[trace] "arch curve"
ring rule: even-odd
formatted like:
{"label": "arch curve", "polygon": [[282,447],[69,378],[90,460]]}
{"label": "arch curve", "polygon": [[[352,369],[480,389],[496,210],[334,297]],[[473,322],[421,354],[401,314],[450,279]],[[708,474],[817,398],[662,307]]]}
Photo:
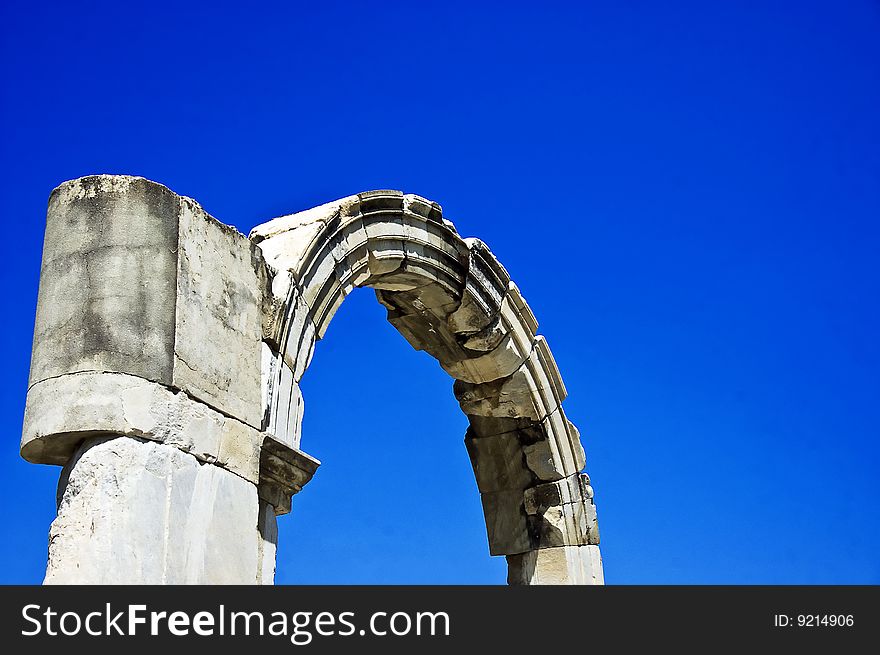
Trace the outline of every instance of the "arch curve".
{"label": "arch curve", "polygon": [[505,269],[481,240],[461,237],[437,204],[419,196],[391,190],[377,190],[350,196],[306,211],[276,218],[254,228],[248,236],[261,250],[269,272],[263,310],[263,428],[285,444],[299,449],[304,402],[298,386],[336,310],[355,287],[372,287],[390,322],[415,349],[427,351],[454,380],[453,391],[470,423],[465,439],[481,497],[491,555],[507,555],[511,584],[601,584],[603,580],[595,506],[579,432],[564,414],[565,386],[545,338],[538,334],[538,321]]}

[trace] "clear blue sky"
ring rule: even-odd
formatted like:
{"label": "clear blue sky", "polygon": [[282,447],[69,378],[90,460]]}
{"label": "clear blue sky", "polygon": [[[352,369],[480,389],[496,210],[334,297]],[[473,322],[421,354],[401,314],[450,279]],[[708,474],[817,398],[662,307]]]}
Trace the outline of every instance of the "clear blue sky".
{"label": "clear blue sky", "polygon": [[[598,508],[608,583],[880,583],[880,311],[880,5],[876,2],[766,2],[250,3],[77,3],[5,2],[0,5],[0,212],[7,237],[1,272],[7,312],[3,324],[0,583],[41,581],[59,469],[27,464],[18,457],[47,196],[63,180],[94,173],[140,174],[199,200],[211,214],[244,230],[269,218],[371,188],[397,188],[437,200],[462,234],[484,239],[518,283],[541,323],[568,386],[567,413],[583,432]],[[306,397],[303,448],[324,464],[280,525],[279,583],[502,583],[504,559],[489,558],[478,497],[462,439],[467,423],[451,393],[451,382],[430,358],[412,350],[388,323],[368,289],[346,300],[302,384]]]}

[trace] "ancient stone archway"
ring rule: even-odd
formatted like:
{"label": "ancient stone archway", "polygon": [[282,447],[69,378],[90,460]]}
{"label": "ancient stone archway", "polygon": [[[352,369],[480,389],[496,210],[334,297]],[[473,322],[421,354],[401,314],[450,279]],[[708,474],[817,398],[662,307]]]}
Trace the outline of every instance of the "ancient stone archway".
{"label": "ancient stone archway", "polygon": [[595,509],[579,436],[561,407],[566,391],[545,339],[537,333],[537,321],[510,277],[481,240],[461,238],[436,203],[392,190],[363,193],[259,225],[247,238],[207,215],[197,204],[143,178],[96,175],[62,184],[50,198],[22,451],[29,461],[65,465],[59,490],[59,515],[52,527],[47,582],[271,582],[274,570],[275,516],[290,510],[290,499],[311,477],[319,463],[299,449],[303,401],[298,385],[337,307],[355,287],[370,286],[388,311],[388,319],[413,347],[430,353],[455,380],[454,391],[470,424],[465,440],[481,495],[491,555],[507,555],[510,584],[593,584],[603,582]]}

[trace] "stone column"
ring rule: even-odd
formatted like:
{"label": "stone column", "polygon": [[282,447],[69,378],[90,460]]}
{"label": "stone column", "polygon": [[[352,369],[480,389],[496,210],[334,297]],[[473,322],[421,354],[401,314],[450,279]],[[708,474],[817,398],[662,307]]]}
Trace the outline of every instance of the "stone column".
{"label": "stone column", "polygon": [[289,511],[291,495],[310,479],[319,462],[265,431],[265,395],[261,387],[262,313],[268,276],[260,252],[244,235],[210,217],[198,204],[146,179],[123,176],[91,176],[63,184],[50,196],[21,453],[29,462],[62,465],[58,515],[51,529],[47,583],[271,583],[273,579],[277,513]]}
{"label": "stone column", "polygon": [[171,445],[122,436],[86,439],[63,470],[59,486],[59,511],[50,531],[50,551],[45,583],[157,584],[176,583],[234,584],[251,583],[272,583],[274,572],[274,510],[269,518],[261,513],[255,485],[220,467],[205,463]]}

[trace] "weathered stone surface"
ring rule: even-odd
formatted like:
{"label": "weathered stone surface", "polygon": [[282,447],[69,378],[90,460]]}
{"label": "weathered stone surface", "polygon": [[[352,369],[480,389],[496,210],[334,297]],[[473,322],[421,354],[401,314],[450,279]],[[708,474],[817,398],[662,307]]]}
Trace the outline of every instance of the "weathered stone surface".
{"label": "weathered stone surface", "polygon": [[173,192],[158,184],[140,178],[99,175],[63,183],[52,192],[48,206],[29,384],[62,374],[81,371],[114,371],[128,373],[170,385],[172,380],[175,327],[179,198]]}
{"label": "weathered stone surface", "polygon": [[588,476],[581,474],[567,477],[559,481],[540,485],[527,489],[524,494],[524,508],[528,518],[529,529],[534,546],[540,548],[568,545],[599,545],[599,533],[595,507],[593,503],[593,491]]}
{"label": "weathered stone surface", "polygon": [[487,353],[473,357],[467,357],[449,362],[441,362],[442,367],[454,378],[471,383],[487,383],[507,377],[518,369],[529,351],[528,347],[520,348],[511,334],[506,334],[499,339],[495,348]]}
{"label": "weathered stone surface", "polygon": [[589,477],[585,474],[576,474],[555,482],[536,485],[528,489],[524,495],[525,510],[527,514],[532,515],[540,513],[551,507],[580,502],[591,499],[593,495]]}
{"label": "weathered stone surface", "polygon": [[537,426],[536,422],[529,419],[521,418],[496,417],[476,415],[468,415],[470,426],[478,436],[485,437],[521,430],[526,430]]}
{"label": "weathered stone surface", "polygon": [[240,233],[212,218],[191,199],[181,197],[179,219],[178,272],[173,386],[259,429],[261,425],[260,386],[260,357],[262,326],[261,307],[265,270],[259,249]]}
{"label": "weathered stone surface", "polygon": [[459,340],[470,353],[469,357],[460,361],[444,365],[444,369],[456,379],[474,384],[491,382],[512,375],[534,351],[536,339],[537,322],[514,282],[508,282],[499,307],[489,323],[479,332],[458,334]]}
{"label": "weathered stone surface", "polygon": [[[513,464],[504,465],[499,458],[495,461],[482,454],[490,462],[491,474],[479,469],[480,454],[476,454],[475,463],[476,478],[487,487],[499,487],[484,490],[481,486],[481,495],[489,539],[490,553],[511,555],[533,550],[564,546],[597,545],[599,541],[598,527],[589,479],[586,475],[574,475],[560,481],[529,486],[532,479],[510,473]],[[495,445],[482,446],[484,453],[499,453],[502,448],[513,450],[513,434],[468,441],[469,453],[484,442]]]}
{"label": "weathered stone surface", "polygon": [[291,496],[299,492],[305,484],[309,482],[320,464],[318,460],[299,450],[292,448],[267,434],[262,445],[260,460],[260,480],[258,488],[260,498],[274,506],[276,514],[287,514],[291,508]]}
{"label": "weathered stone surface", "polygon": [[272,361],[270,373],[273,379],[269,382],[269,418],[266,430],[275,436],[275,438],[293,448],[297,448],[299,444],[299,433],[304,407],[303,398],[298,384],[294,380],[293,372],[282,358],[277,357]]}
{"label": "weathered stone surface", "polygon": [[[270,266],[277,271],[299,271],[303,260],[320,241],[320,235],[328,222],[338,217],[342,207],[357,201],[357,195],[346,198],[297,213],[276,218],[255,227],[249,234],[249,238],[258,245]],[[282,293],[281,300],[285,299]]]}
{"label": "weathered stone surface", "polygon": [[460,305],[447,319],[452,332],[470,334],[479,332],[487,327],[500,312],[502,300],[506,294],[510,279],[509,275],[482,241],[475,239],[466,240],[470,254],[464,294]]}
{"label": "weathered stone surface", "polygon": [[468,434],[474,438],[508,435],[517,439],[521,445],[526,467],[538,480],[555,481],[581,471],[585,463],[585,457],[577,429],[568,421],[561,407],[540,422],[525,418],[489,417],[469,414],[470,429]]}
{"label": "weathered stone surface", "polygon": [[508,584],[513,585],[604,585],[602,561],[598,546],[588,545],[586,546],[566,546],[536,550],[521,554],[508,556]]}
{"label": "weathered stone surface", "polygon": [[282,351],[284,360],[293,372],[293,379],[298,383],[311,362],[317,337],[317,329],[311,317],[311,310],[300,294],[298,287],[294,286],[291,290],[293,294],[291,301],[294,305],[294,310],[286,326],[284,338],[284,347]]}
{"label": "weathered stone surface", "polygon": [[91,436],[113,434],[140,437],[173,445],[205,462],[215,463],[256,484],[259,480],[259,455],[263,434],[246,424],[222,414],[182,392],[177,392],[139,377],[120,373],[96,373],[84,372],[48,379],[33,386],[27,396],[22,442],[22,456],[30,461],[63,465],[68,461],[68,455],[83,439]]}
{"label": "weathered stone surface", "polygon": [[437,360],[443,367],[446,362],[455,362],[467,357],[456,340],[454,335],[446,329],[444,318],[437,316],[437,312],[423,304],[419,297],[424,289],[420,289],[415,292],[407,292],[393,293],[376,291],[381,303],[387,307],[391,307],[388,312],[388,320],[409,343],[413,348],[426,352]]}
{"label": "weathered stone surface", "polygon": [[478,487],[481,492],[524,489],[534,481],[535,477],[525,464],[523,448],[515,432],[486,437],[476,437],[471,429],[466,436],[465,443],[473,466]]}
{"label": "weathered stone surface", "polygon": [[578,430],[565,416],[563,409],[560,407],[540,422],[539,429],[531,431],[538,437],[524,447],[527,465],[541,480],[554,481],[581,471],[585,464],[585,455]]}
{"label": "weathered stone surface", "polygon": [[528,529],[527,520],[523,505],[523,491],[518,489],[481,493],[481,499],[487,530],[490,555],[501,555],[521,553],[530,550],[532,546],[531,538]]}
{"label": "weathered stone surface", "polygon": [[49,562],[45,582],[49,584],[253,584],[272,581],[267,578],[271,549],[266,549],[257,527],[259,508],[256,486],[216,466],[199,463],[195,458],[172,446],[125,437],[89,439],[77,452],[63,474],[58,514],[50,530]]}
{"label": "weathered stone surface", "polygon": [[195,201],[178,196],[160,184],[129,176],[93,176],[61,184],[50,198],[29,386],[65,374],[92,371],[126,373],[179,389],[221,411],[259,429],[261,425],[260,382],[260,343],[263,297],[269,283],[259,250],[243,235],[210,217]]}
{"label": "weathered stone surface", "polygon": [[460,380],[455,383],[454,392],[465,414],[504,418],[523,418],[539,421],[548,416],[559,407],[567,395],[545,339],[539,335],[535,340],[531,354],[511,376],[480,384],[474,384]]}

